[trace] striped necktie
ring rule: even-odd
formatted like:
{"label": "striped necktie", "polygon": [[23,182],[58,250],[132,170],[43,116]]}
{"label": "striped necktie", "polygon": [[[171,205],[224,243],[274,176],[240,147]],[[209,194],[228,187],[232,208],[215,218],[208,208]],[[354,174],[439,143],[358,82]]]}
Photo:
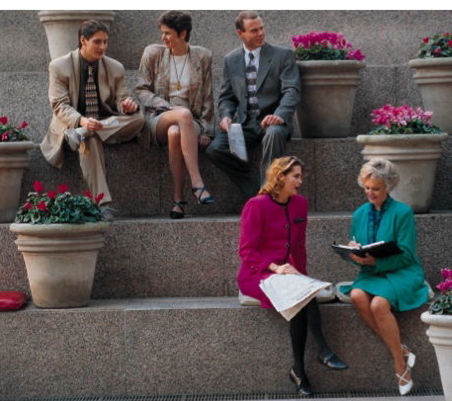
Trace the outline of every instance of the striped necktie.
{"label": "striped necktie", "polygon": [[247,109],[248,117],[256,116],[257,117],[260,113],[257,96],[256,89],[257,71],[256,66],[254,63],[254,55],[249,51],[249,62],[246,68],[246,81],[248,97]]}
{"label": "striped necktie", "polygon": [[99,106],[98,99],[97,90],[93,74],[93,66],[89,64],[88,69],[88,77],[85,88],[85,105],[86,103],[85,117],[91,117],[99,120]]}

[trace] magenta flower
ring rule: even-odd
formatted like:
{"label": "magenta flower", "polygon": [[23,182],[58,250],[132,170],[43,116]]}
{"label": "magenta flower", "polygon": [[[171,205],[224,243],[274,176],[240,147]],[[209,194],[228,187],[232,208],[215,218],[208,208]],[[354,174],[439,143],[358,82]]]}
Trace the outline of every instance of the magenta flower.
{"label": "magenta flower", "polygon": [[36,208],[41,211],[46,211],[47,209],[47,207],[45,201],[40,201],[38,205],[37,204]]}
{"label": "magenta flower", "polygon": [[63,193],[62,194],[67,192],[69,188],[69,186],[65,184],[60,184],[59,186],[58,184],[58,189],[59,193]]}
{"label": "magenta flower", "polygon": [[57,192],[53,190],[51,192],[50,190],[47,194],[47,196],[51,199],[55,199],[57,194]]}
{"label": "magenta flower", "polygon": [[95,201],[98,205],[99,203],[104,197],[104,193],[101,193],[97,195],[95,199]]}
{"label": "magenta flower", "polygon": [[28,125],[29,124],[25,121],[23,121],[20,127],[19,128],[19,129],[23,129],[27,127]]}
{"label": "magenta flower", "polygon": [[90,191],[86,191],[82,194],[85,196],[91,199],[92,199],[92,193]]}
{"label": "magenta flower", "polygon": [[24,205],[25,209],[30,210],[32,209],[33,205],[32,203],[28,202]]}
{"label": "magenta flower", "polygon": [[37,192],[43,192],[44,190],[44,188],[41,181],[35,181],[33,184],[34,191]]}
{"label": "magenta flower", "polygon": [[0,122],[2,125],[6,125],[8,121],[8,118],[6,116],[2,116],[1,118],[0,116]]}

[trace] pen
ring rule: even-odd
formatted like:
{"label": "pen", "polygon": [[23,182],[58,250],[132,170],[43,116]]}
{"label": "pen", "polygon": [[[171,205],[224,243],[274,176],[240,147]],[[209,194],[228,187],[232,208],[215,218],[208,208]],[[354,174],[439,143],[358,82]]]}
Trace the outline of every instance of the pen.
{"label": "pen", "polygon": [[356,239],[354,235],[353,238],[353,240],[356,244]]}

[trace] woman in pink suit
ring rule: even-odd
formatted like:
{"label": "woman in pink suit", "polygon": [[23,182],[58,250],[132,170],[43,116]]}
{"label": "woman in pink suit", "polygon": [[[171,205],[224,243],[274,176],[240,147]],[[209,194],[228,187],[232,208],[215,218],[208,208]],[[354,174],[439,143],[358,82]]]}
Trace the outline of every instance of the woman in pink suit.
{"label": "woman in pink suit", "polygon": [[[259,287],[260,281],[274,274],[307,274],[305,242],[307,221],[308,204],[306,199],[297,193],[302,183],[303,163],[297,158],[292,156],[275,159],[267,172],[267,179],[259,194],[248,201],[242,210],[239,252],[242,262],[238,277],[238,284],[242,293],[260,300],[262,308],[273,308],[271,302]],[[308,324],[319,347],[319,361],[332,369],[346,369],[347,365],[338,358],[325,341],[322,330],[319,309],[315,298],[290,321],[290,332],[294,362],[290,375],[291,380],[295,383],[300,396],[308,396],[312,394],[309,382],[304,369],[304,356]]]}

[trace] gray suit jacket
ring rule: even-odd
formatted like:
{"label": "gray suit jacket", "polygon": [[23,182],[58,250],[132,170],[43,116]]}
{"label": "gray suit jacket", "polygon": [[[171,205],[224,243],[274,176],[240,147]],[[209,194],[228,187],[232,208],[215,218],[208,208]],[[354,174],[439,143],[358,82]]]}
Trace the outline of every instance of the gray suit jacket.
{"label": "gray suit jacket", "polygon": [[[256,88],[258,101],[261,113],[258,118],[260,122],[267,114],[274,114],[282,118],[287,125],[291,128],[295,109],[300,99],[300,89],[299,74],[292,50],[275,45],[265,43],[261,49]],[[223,79],[219,99],[219,111],[220,121],[225,117],[231,117],[234,122],[242,123],[246,120],[247,100],[247,90],[245,80],[245,71],[244,48],[240,47],[227,54],[224,60]]]}
{"label": "gray suit jacket", "polygon": [[[64,139],[64,130],[68,128],[76,128],[82,116],[77,110],[80,82],[80,50],[76,50],[52,61],[49,65],[49,99],[53,114],[48,132],[41,144],[41,149],[44,156],[49,163],[56,167],[61,167],[64,159],[63,145]],[[121,63],[105,55],[99,62],[98,78],[100,101],[104,109],[111,115],[118,115],[123,113],[120,103],[131,95],[125,84],[125,69]]]}

